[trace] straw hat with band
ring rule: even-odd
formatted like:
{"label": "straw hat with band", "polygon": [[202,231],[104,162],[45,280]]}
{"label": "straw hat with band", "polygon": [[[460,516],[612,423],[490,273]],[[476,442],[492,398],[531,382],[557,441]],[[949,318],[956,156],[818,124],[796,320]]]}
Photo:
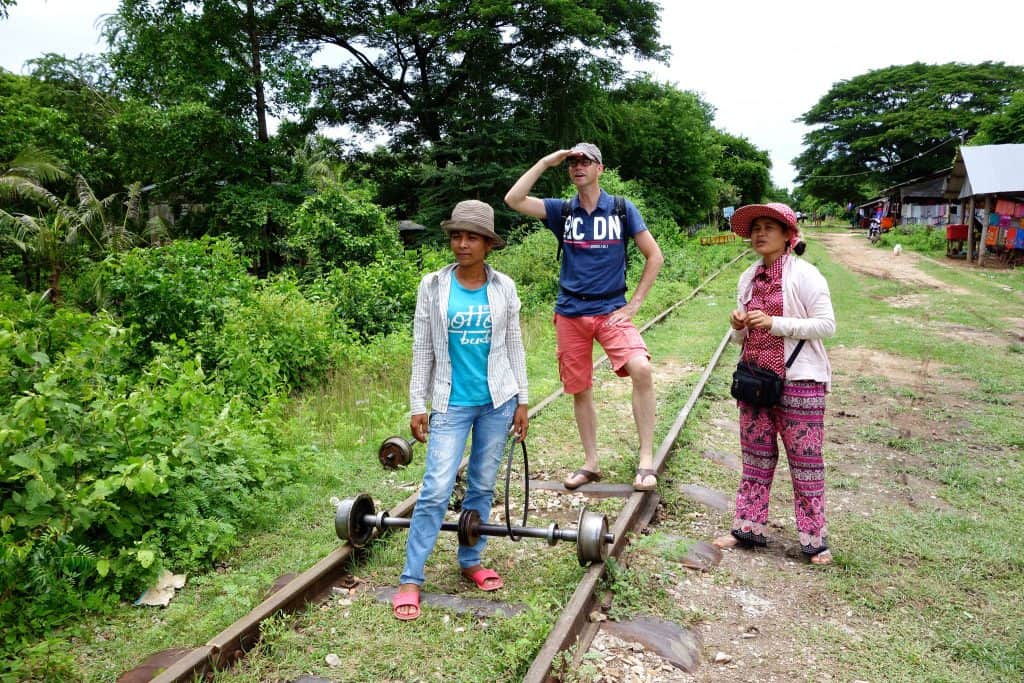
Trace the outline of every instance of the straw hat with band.
{"label": "straw hat with band", "polygon": [[447,234],[456,231],[462,231],[475,233],[490,239],[495,250],[505,247],[505,241],[494,231],[494,212],[492,207],[487,203],[477,200],[465,200],[456,204],[452,212],[451,219],[441,222],[441,227]]}

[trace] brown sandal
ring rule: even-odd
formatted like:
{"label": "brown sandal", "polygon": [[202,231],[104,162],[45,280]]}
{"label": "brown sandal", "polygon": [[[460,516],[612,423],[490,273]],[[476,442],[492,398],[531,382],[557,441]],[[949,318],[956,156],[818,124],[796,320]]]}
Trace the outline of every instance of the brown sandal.
{"label": "brown sandal", "polygon": [[[585,484],[599,482],[602,478],[601,473],[592,471],[584,468],[581,468],[572,473],[563,483],[564,487],[569,490],[574,490]],[[583,481],[576,483],[570,483],[579,477],[583,477]]]}
{"label": "brown sandal", "polygon": [[[642,484],[638,485],[634,481],[633,490],[640,492],[647,492],[656,490],[658,483],[656,470],[645,468],[637,468],[637,476],[640,480]],[[644,486],[642,482],[648,477],[652,477],[656,480],[653,484]]]}

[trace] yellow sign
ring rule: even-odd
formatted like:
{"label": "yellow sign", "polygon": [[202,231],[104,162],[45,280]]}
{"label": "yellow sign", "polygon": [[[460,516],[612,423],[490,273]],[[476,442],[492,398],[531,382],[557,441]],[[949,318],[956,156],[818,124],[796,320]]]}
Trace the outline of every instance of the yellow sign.
{"label": "yellow sign", "polygon": [[711,237],[700,237],[700,245],[715,245],[728,243],[736,240],[737,236],[733,233],[721,235]]}

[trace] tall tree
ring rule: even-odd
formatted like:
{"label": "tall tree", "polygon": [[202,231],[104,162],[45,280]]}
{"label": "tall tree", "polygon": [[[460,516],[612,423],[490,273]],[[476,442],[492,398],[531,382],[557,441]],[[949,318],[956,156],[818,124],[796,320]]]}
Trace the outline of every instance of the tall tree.
{"label": "tall tree", "polygon": [[54,101],[54,94],[49,86],[30,76],[17,75],[0,69],[0,159],[8,160],[20,156],[24,150],[33,149],[46,150],[62,166],[86,173],[93,170],[91,152],[94,148],[79,127],[79,122],[68,112],[63,111]]}
{"label": "tall tree", "polygon": [[329,59],[338,54],[338,61],[317,70],[313,119],[331,125],[347,124],[371,137],[386,133],[396,147],[407,148],[442,142],[465,119],[504,117],[520,102],[542,90],[556,97],[564,88],[573,92],[572,77],[590,78],[596,70],[617,70],[616,58],[629,54],[642,59],[664,59],[667,50],[658,43],[658,4],[649,0],[532,0],[511,3],[506,0],[352,0],[327,4],[313,0],[283,0],[276,10],[294,38],[312,48],[335,47],[323,54]]}
{"label": "tall tree", "polygon": [[606,165],[616,167],[624,180],[639,180],[664,203],[667,212],[683,225],[700,219],[717,202],[717,184],[714,177],[714,165],[721,152],[717,136],[711,125],[714,109],[692,92],[682,91],[672,85],[659,83],[642,76],[611,92],[605,109],[607,117],[595,139],[601,147]]}
{"label": "tall tree", "polygon": [[1003,108],[1014,93],[1024,88],[1024,68],[996,62],[985,62],[977,65],[954,63],[931,65],[920,63],[882,68],[835,84],[825,96],[798,120],[815,128],[804,137],[805,151],[793,161],[800,181],[812,195],[841,203],[853,198],[862,198],[871,187],[883,187],[927,174],[948,165],[957,141],[974,135],[985,117]]}
{"label": "tall tree", "polygon": [[[116,78],[102,57],[83,55],[75,59],[52,53],[48,53],[27,62],[28,71],[34,83],[35,101],[41,106],[64,115],[70,124],[66,130],[82,137],[85,151],[79,158],[67,158],[68,167],[75,173],[88,177],[100,191],[115,192],[127,182],[113,163],[109,137],[110,121],[120,112],[121,104]],[[63,154],[64,150],[57,147],[56,153]]]}
{"label": "tall tree", "polygon": [[980,123],[978,135],[971,140],[971,144],[1019,144],[1024,143],[1024,91],[1016,93],[1006,107],[986,118]]}
{"label": "tall tree", "polygon": [[269,141],[268,116],[282,116],[305,102],[309,54],[278,40],[272,0],[205,0],[185,3],[178,0],[123,0],[117,12],[106,20],[104,31],[112,49],[110,59],[114,69],[125,81],[128,94],[151,104],[166,106],[200,101],[230,118],[247,119],[256,139],[262,142]]}
{"label": "tall tree", "polygon": [[225,183],[243,182],[254,175],[254,169],[259,166],[258,147],[251,141],[251,130],[240,120],[227,117],[203,103],[187,102],[160,107],[153,107],[137,101],[128,101],[110,125],[110,137],[114,158],[119,166],[151,187],[152,195],[172,202],[203,203],[212,202]]}
{"label": "tall tree", "polygon": [[[169,131],[179,143],[160,147],[165,153],[192,145],[196,155],[177,156],[175,178],[184,177],[202,194],[176,198],[202,204],[224,183],[232,184],[213,202],[212,215],[234,212],[238,205],[279,205],[275,186],[278,165],[288,162],[270,136],[270,118],[297,113],[308,100],[310,52],[280,38],[274,0],[122,0],[119,10],[104,26],[112,51],[109,59],[133,98],[158,109],[150,118],[157,128],[182,119],[190,122],[191,139],[174,127]],[[271,216],[280,212],[265,211],[257,235],[246,222],[244,239],[249,248],[259,250],[261,272],[268,272],[277,260],[275,249],[283,224]],[[133,116],[122,130],[146,130],[146,117]],[[220,138],[210,134],[220,130],[233,133]],[[248,139],[237,133],[248,131]],[[194,161],[193,168],[181,168]]]}
{"label": "tall tree", "polygon": [[763,200],[771,188],[770,172],[772,165],[768,152],[758,148],[744,137],[738,137],[717,130],[717,141],[721,149],[721,154],[715,164],[715,175],[735,189],[736,193],[735,201],[741,203],[756,203]]}

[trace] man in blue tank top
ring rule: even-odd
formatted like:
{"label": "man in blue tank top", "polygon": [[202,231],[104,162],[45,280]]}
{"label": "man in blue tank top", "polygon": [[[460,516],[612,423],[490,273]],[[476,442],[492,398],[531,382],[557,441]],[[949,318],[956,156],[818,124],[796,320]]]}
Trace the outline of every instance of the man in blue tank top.
{"label": "man in blue tank top", "polygon": [[[650,290],[664,260],[661,251],[635,206],[627,200],[619,202],[599,187],[599,178],[604,169],[601,152],[595,144],[581,142],[571,149],[552,152],[530,167],[504,196],[507,205],[519,212],[539,219],[555,234],[563,248],[555,315],[559,371],[565,392],[574,396],[574,412],[584,452],[584,465],[567,477],[564,483],[569,490],[601,479],[596,440],[597,419],[592,392],[592,351],[594,339],[601,344],[616,374],[632,378],[633,412],[638,431],[639,455],[634,488],[643,492],[655,489],[658,483],[653,465],[653,436],[655,420],[655,398],[649,353],[632,320]],[[545,170],[564,164],[578,194],[567,204],[559,198],[539,199],[528,194]],[[630,299],[626,300],[626,252],[631,237],[645,260],[642,275]]]}

